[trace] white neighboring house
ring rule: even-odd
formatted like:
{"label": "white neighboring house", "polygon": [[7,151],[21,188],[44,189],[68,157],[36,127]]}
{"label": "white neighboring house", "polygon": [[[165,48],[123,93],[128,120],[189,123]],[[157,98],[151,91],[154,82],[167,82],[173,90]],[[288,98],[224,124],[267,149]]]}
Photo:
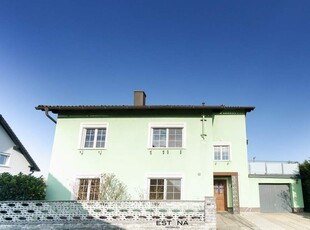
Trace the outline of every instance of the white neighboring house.
{"label": "white neighboring house", "polygon": [[0,174],[6,172],[10,173],[11,175],[15,175],[21,172],[25,174],[36,171],[40,171],[39,167],[38,167],[25,148],[1,114],[0,115]]}

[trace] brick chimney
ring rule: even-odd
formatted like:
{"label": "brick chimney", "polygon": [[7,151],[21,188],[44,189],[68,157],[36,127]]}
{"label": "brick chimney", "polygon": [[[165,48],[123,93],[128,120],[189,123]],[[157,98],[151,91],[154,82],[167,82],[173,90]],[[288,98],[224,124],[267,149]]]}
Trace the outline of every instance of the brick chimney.
{"label": "brick chimney", "polygon": [[145,106],[146,99],[146,95],[144,91],[134,91],[134,106]]}

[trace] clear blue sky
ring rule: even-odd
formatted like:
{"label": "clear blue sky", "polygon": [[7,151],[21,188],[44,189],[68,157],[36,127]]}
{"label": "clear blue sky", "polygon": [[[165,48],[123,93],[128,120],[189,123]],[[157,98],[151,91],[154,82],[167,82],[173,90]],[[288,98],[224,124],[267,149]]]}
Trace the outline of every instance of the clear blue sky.
{"label": "clear blue sky", "polygon": [[249,159],[255,156],[257,160],[293,160],[302,161],[309,158],[310,152],[310,0],[288,1],[269,0],[245,1],[215,0],[211,1],[149,0],[78,1],[18,0],[0,0],[0,112],[11,126],[41,169],[43,174],[47,174],[55,126],[43,113],[33,108],[40,104],[63,105],[133,104],[133,90],[145,90],[147,94],[147,104],[192,104],[199,105],[204,101],[207,105],[256,106],[256,109],[247,116],[248,145]]}

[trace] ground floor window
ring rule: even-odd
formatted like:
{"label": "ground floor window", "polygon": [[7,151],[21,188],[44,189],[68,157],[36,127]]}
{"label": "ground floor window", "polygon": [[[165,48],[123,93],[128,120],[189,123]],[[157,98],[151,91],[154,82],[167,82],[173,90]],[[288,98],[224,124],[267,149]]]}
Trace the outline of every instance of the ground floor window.
{"label": "ground floor window", "polygon": [[149,199],[152,200],[180,200],[181,198],[181,179],[172,179],[158,178],[156,179],[150,179],[149,195]]}
{"label": "ground floor window", "polygon": [[79,181],[78,195],[77,198],[79,200],[97,200],[99,199],[100,189],[100,178],[80,178]]}

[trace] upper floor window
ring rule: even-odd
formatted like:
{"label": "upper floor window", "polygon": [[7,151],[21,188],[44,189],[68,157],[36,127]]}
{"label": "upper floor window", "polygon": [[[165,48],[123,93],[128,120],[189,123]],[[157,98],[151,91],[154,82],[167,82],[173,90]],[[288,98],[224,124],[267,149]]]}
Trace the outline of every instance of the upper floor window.
{"label": "upper floor window", "polygon": [[106,148],[107,132],[107,124],[83,124],[82,127],[82,133],[81,148],[99,148],[101,149]]}
{"label": "upper floor window", "polygon": [[4,153],[0,153],[0,166],[7,166],[8,164],[9,155]]}
{"label": "upper floor window", "polygon": [[184,148],[184,124],[171,124],[167,123],[165,124],[161,124],[157,123],[159,124],[151,124],[150,127],[150,147],[153,148]]}
{"label": "upper floor window", "polygon": [[100,189],[100,178],[80,178],[79,181],[78,191],[77,198],[79,200],[97,200],[99,199]]}
{"label": "upper floor window", "polygon": [[214,160],[219,161],[229,161],[230,159],[230,145],[214,145]]}
{"label": "upper floor window", "polygon": [[157,178],[155,179],[150,179],[149,195],[149,199],[152,200],[180,200],[181,198],[181,179],[169,179]]}
{"label": "upper floor window", "polygon": [[84,133],[85,131],[85,135],[84,148],[103,148],[105,147],[106,133],[106,128],[85,128]]}
{"label": "upper floor window", "polygon": [[152,147],[182,147],[182,128],[153,128],[152,145]]}

